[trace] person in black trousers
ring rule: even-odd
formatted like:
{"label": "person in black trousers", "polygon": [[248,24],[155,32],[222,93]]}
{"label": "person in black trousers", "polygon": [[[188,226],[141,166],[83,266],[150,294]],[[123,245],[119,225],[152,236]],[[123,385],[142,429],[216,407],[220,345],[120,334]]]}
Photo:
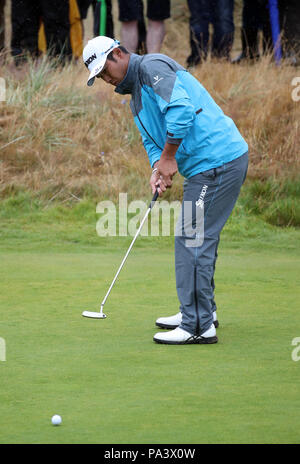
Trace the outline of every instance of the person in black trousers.
{"label": "person in black trousers", "polygon": [[279,12],[280,12],[281,24],[283,36],[283,48],[285,57],[289,59],[290,64],[299,65],[300,61],[300,4],[299,0],[278,0]]}
{"label": "person in black trousers", "polygon": [[241,35],[242,51],[240,55],[231,62],[235,63],[239,63],[244,60],[254,60],[258,59],[260,55],[259,48],[259,32],[261,29],[263,38],[262,41],[262,53],[264,54],[269,52],[273,49],[270,21],[270,15],[269,11],[268,0],[244,0],[243,2]]}
{"label": "person in black trousers", "polygon": [[28,53],[35,58],[39,55],[38,42],[38,35],[41,19],[44,24],[48,55],[59,57],[62,62],[71,58],[72,54],[69,33],[70,35],[69,8],[69,0],[11,0],[11,21],[12,27],[11,50],[12,55],[15,59],[17,64],[23,59],[25,54]]}
{"label": "person in black trousers", "polygon": [[190,37],[191,53],[187,60],[187,65],[190,66],[196,65],[207,58],[209,52],[208,48],[209,44],[209,25],[212,24],[214,29],[212,40],[211,53],[213,57],[229,59],[234,37],[234,22],[233,20],[234,0],[188,0],[188,4],[190,12]]}
{"label": "person in black trousers", "polygon": [[[269,0],[243,0],[242,22],[241,35],[242,47],[242,51],[240,55],[231,62],[235,63],[239,63],[244,60],[255,60],[260,57],[259,42],[259,31],[262,30],[262,55],[273,51],[274,45],[272,41],[272,35],[270,17]],[[292,64],[297,64],[300,52],[300,4],[299,0],[278,0],[277,5],[278,9],[281,34],[281,43],[284,58],[289,58]]]}

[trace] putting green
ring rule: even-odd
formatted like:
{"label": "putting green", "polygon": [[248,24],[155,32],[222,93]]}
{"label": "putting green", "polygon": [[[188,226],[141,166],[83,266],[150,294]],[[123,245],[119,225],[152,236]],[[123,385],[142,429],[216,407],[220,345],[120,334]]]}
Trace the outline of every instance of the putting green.
{"label": "putting green", "polygon": [[[0,283],[1,301],[0,334],[6,345],[6,362],[0,361],[1,393],[0,443],[154,443],[158,444],[219,443],[300,443],[299,397],[300,363],[292,360],[292,340],[300,335],[299,312],[299,290],[295,277],[300,275],[299,252],[287,250],[232,248],[226,242],[221,246],[216,273],[216,297],[220,327],[218,331],[219,343],[215,345],[169,346],[155,344],[151,339],[157,330],[154,323],[157,317],[175,313],[178,308],[174,277],[173,251],[169,240],[166,247],[154,248],[149,241],[133,250],[105,306],[106,320],[92,320],[81,317],[83,309],[97,311],[126,250],[127,242],[119,240],[119,248],[91,250],[69,248],[68,252],[27,251],[1,252]],[[62,426],[52,427],[51,420],[52,414],[61,414]]]}

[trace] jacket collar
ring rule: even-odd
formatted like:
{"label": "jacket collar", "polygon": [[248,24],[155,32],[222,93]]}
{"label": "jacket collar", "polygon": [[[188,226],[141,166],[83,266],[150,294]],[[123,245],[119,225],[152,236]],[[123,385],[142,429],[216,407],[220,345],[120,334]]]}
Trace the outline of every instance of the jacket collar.
{"label": "jacket collar", "polygon": [[138,71],[140,64],[140,63],[143,58],[144,57],[133,53],[131,53],[129,61],[128,66],[127,72],[123,80],[116,86],[115,91],[116,93],[123,94],[131,94],[132,92],[137,79]]}

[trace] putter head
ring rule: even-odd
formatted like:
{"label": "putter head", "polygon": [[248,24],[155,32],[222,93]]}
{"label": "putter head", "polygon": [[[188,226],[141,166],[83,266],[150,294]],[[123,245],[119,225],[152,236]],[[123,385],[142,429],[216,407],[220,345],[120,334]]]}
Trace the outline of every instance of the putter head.
{"label": "putter head", "polygon": [[105,319],[107,316],[102,312],[101,311],[99,312],[84,311],[82,314],[82,316],[90,318],[99,319]]}

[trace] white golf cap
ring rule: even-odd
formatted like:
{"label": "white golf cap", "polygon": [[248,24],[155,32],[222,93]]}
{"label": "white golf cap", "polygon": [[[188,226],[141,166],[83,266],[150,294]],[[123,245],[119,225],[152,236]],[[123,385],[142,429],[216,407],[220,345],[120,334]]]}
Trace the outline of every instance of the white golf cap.
{"label": "white golf cap", "polygon": [[107,57],[111,51],[119,46],[120,42],[114,39],[104,36],[98,36],[88,41],[87,45],[84,47],[83,54],[83,59],[84,63],[90,72],[90,75],[86,85],[90,86],[93,85],[96,75],[101,72],[106,62]]}

